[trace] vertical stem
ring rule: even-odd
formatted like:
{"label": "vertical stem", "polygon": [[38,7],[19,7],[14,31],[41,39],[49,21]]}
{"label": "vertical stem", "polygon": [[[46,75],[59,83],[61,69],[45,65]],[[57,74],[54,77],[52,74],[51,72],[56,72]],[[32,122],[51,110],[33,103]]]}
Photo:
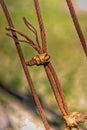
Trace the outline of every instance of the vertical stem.
{"label": "vertical stem", "polygon": [[[62,113],[62,114],[66,116],[67,114],[63,106],[62,100],[60,94],[59,94],[54,80],[53,79],[50,69],[49,70],[48,66],[44,66],[47,76],[52,87],[56,100]],[[50,63],[49,62],[49,64],[50,64]]]}
{"label": "vertical stem", "polygon": [[61,85],[58,78],[56,73],[51,63],[50,62],[48,66],[49,68],[51,73],[54,79],[55,83],[57,87],[57,89],[61,98],[63,107],[65,111],[67,114],[68,116],[70,113],[69,108],[68,108],[65,96],[64,95],[63,91],[61,87]]}
{"label": "vertical stem", "polygon": [[[20,58],[21,63],[25,73],[28,83],[31,89],[32,93],[34,97],[35,102],[37,106],[39,112],[41,116],[43,122],[46,129],[46,130],[50,130],[49,124],[48,123],[44,114],[44,112],[41,105],[38,97],[35,89],[34,88],[34,87],[30,74],[26,65],[24,57],[19,43],[17,39],[18,39],[15,32],[13,31],[12,30],[12,35],[15,36],[14,40],[17,50],[18,53]],[[0,3],[2,7],[4,13],[6,17],[7,21],[9,25],[9,26],[14,27],[9,13],[4,1],[5,0],[0,0]]]}
{"label": "vertical stem", "polygon": [[42,48],[43,52],[46,52],[47,48],[46,47],[46,37],[45,33],[44,26],[42,18],[39,4],[38,0],[34,0],[34,2],[36,10],[37,15],[40,28],[41,37],[42,41]]}
{"label": "vertical stem", "polygon": [[79,23],[78,19],[76,15],[75,10],[74,8],[71,0],[66,0],[67,4],[69,9],[74,23],[76,30],[81,42],[83,48],[86,55],[87,57],[87,46],[83,33]]}

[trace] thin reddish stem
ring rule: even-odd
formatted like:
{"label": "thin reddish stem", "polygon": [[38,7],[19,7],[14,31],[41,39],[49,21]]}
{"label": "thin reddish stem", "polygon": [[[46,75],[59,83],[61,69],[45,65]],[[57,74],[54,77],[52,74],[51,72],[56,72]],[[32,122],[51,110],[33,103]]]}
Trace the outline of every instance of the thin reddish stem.
{"label": "thin reddish stem", "polygon": [[74,8],[71,0],[66,0],[68,7],[70,11],[70,13],[72,17],[76,30],[80,40],[83,48],[86,55],[87,57],[87,46],[86,41],[81,28],[77,17],[75,11],[75,9]]}
{"label": "thin reddish stem", "polygon": [[65,111],[67,114],[68,115],[70,115],[71,112],[70,112],[68,107],[67,104],[63,91],[60,83],[57,75],[51,63],[49,63],[48,66],[51,73],[53,77],[57,87],[57,89],[61,98],[63,107]]}
{"label": "thin reddish stem", "polygon": [[42,18],[39,4],[38,0],[34,0],[34,2],[36,10],[37,15],[40,28],[40,32],[42,41],[42,48],[43,52],[46,52],[47,51],[46,44],[46,36],[44,28],[44,26]]}

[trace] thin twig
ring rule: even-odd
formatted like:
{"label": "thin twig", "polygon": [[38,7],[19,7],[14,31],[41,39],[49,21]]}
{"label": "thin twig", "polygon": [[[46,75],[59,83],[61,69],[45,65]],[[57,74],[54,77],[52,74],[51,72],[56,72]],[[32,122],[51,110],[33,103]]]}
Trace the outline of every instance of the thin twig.
{"label": "thin twig", "polygon": [[68,107],[67,104],[63,91],[60,83],[57,75],[51,63],[49,63],[48,66],[51,73],[56,84],[57,88],[58,91],[61,98],[63,107],[65,111],[67,114],[68,115],[70,115],[71,112],[70,112]]}
{"label": "thin twig", "polygon": [[[30,44],[30,42],[25,40],[21,40],[17,39],[19,40],[16,39],[17,42],[21,42]],[[8,33],[6,33],[6,35],[13,39],[16,37],[14,36],[13,36]]]}
{"label": "thin twig", "polygon": [[[36,45],[32,39],[31,39],[25,34],[16,29],[15,29],[12,27],[6,27],[6,30],[11,31],[13,31],[17,33],[23,37],[29,42],[26,43],[29,43],[34,49],[40,53],[41,53],[39,48],[37,44]],[[18,39],[17,41],[19,41]],[[14,36],[13,37],[14,39]]]}
{"label": "thin twig", "polygon": [[36,38],[36,43],[37,41],[39,48],[40,46],[38,36],[37,31],[33,25],[24,17],[23,16],[23,20],[25,24],[29,29],[30,30],[33,32]]}
{"label": "thin twig", "polygon": [[53,77],[51,73],[49,68],[47,67],[49,66],[46,66],[44,67],[48,78],[52,87],[55,97],[61,111],[63,115],[66,115],[66,113],[63,107],[61,98],[59,94],[58,93],[55,83],[53,79]]}
{"label": "thin twig", "polygon": [[42,18],[39,4],[38,0],[34,0],[34,2],[36,10],[38,20],[40,28],[40,32],[42,41],[42,46],[43,52],[46,52],[47,51],[46,44],[46,36],[44,28],[44,26]]}
{"label": "thin twig", "polygon": [[81,28],[77,17],[75,11],[75,9],[74,8],[71,0],[66,0],[68,7],[70,11],[70,13],[72,17],[76,30],[80,40],[83,48],[86,55],[87,57],[87,46],[86,41]]}

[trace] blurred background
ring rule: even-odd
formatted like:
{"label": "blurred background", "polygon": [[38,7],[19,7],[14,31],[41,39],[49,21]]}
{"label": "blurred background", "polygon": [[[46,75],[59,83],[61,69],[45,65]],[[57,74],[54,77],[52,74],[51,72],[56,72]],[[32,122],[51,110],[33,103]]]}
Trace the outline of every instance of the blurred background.
{"label": "blurred background", "polygon": [[[39,0],[43,19],[44,23],[47,40],[47,44],[48,52],[51,57],[51,61],[55,69],[59,79],[65,95],[70,111],[76,111],[80,112],[85,113],[87,112],[87,72],[87,58],[85,55],[81,45],[69,12],[67,5],[65,0],[58,1],[58,0],[53,1],[53,0],[48,1],[46,0]],[[0,124],[1,127],[0,130],[5,130],[6,126],[10,126],[9,130],[10,129],[18,130],[22,128],[26,119],[36,122],[36,125],[44,128],[38,113],[30,90],[21,65],[14,43],[12,39],[6,36],[6,31],[5,29],[8,25],[3,12],[0,7],[0,33],[1,31],[0,38],[0,112],[0,118],[4,117],[4,121],[7,124],[3,124],[3,120]],[[29,68],[34,84],[42,104],[47,116],[48,121],[50,124],[52,129],[56,130],[60,129],[61,130],[64,128],[64,123],[58,106],[56,102],[51,88],[45,73],[43,67],[38,67],[34,66]],[[30,37],[35,40],[33,34],[27,29],[22,19],[24,15],[32,24],[37,29],[40,41],[41,41],[40,36],[38,23],[34,6],[34,2],[31,0],[27,0],[15,1],[5,0],[6,3],[12,18],[14,24],[17,29],[26,34]],[[85,38],[87,38],[87,8],[80,8],[82,7],[79,1],[73,0],[73,3],[82,29],[84,34]],[[37,54],[31,47],[26,44],[21,44],[24,55],[27,61]],[[85,124],[80,126],[85,130],[87,129],[87,127]]]}

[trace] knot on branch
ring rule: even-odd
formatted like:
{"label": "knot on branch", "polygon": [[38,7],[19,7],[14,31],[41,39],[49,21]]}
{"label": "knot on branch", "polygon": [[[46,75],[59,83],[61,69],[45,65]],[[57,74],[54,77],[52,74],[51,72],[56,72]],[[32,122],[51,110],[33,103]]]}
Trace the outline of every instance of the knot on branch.
{"label": "knot on branch", "polygon": [[37,65],[43,64],[41,65],[48,63],[50,58],[50,57],[47,53],[44,53],[37,55],[32,59],[36,60]]}
{"label": "knot on branch", "polygon": [[64,119],[66,124],[66,129],[64,130],[71,130],[76,129],[74,130],[79,130],[77,119],[78,121],[79,117],[81,117],[82,114],[77,112],[74,112],[69,115],[65,116],[64,115]]}
{"label": "knot on branch", "polygon": [[32,66],[33,65],[44,65],[48,63],[49,63],[50,56],[46,53],[42,53],[42,54],[37,55],[33,58],[32,59],[31,61],[26,62],[26,65]]}

